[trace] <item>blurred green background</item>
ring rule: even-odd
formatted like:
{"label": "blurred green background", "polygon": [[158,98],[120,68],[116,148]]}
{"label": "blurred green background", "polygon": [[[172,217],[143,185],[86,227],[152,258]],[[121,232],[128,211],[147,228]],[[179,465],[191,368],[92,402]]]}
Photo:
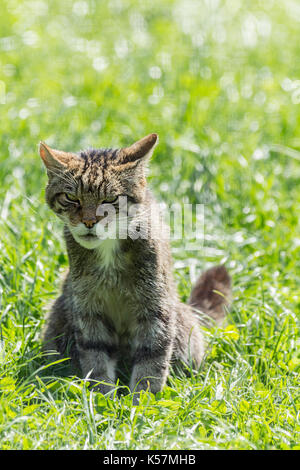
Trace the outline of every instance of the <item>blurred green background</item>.
{"label": "blurred green background", "polygon": [[[292,448],[299,442],[297,424],[299,409],[299,342],[298,337],[299,301],[300,117],[300,3],[296,1],[186,0],[32,1],[0,0],[0,223],[1,365],[0,434],[4,448],[106,447],[129,448],[196,448],[201,447]],[[211,264],[225,262],[233,277],[235,299],[230,319],[233,330],[212,334],[212,353],[197,380],[177,379],[162,397],[166,402],[150,402],[145,421],[133,420],[129,401],[110,403],[110,416],[99,426],[78,385],[70,400],[70,382],[51,382],[52,403],[36,376],[40,363],[38,336],[43,323],[43,312],[47,304],[58,293],[59,274],[68,264],[61,240],[61,227],[44,203],[46,176],[38,155],[38,141],[43,140],[57,149],[77,151],[86,147],[116,147],[129,144],[152,131],[161,137],[148,172],[150,183],[159,201],[205,203],[205,241],[202,251],[188,253],[178,241],[174,247],[175,271],[181,297],[185,301],[197,273]],[[181,411],[165,403],[178,402]],[[220,394],[220,384],[229,394]],[[200,388],[202,396],[193,401]]]}

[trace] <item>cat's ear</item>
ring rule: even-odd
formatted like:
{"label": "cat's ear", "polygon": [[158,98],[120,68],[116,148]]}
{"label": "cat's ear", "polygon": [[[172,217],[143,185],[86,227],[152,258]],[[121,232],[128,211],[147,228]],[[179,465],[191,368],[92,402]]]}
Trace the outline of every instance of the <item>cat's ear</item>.
{"label": "cat's ear", "polygon": [[40,142],[39,147],[39,152],[42,159],[48,171],[53,171],[62,170],[66,168],[74,158],[78,158],[73,154],[57,150],[51,148],[43,142]]}
{"label": "cat's ear", "polygon": [[135,143],[129,147],[124,148],[120,149],[118,154],[119,164],[123,165],[125,164],[130,167],[136,166],[139,162],[145,162],[151,158],[154,149],[158,142],[158,135],[154,133],[143,138]]}

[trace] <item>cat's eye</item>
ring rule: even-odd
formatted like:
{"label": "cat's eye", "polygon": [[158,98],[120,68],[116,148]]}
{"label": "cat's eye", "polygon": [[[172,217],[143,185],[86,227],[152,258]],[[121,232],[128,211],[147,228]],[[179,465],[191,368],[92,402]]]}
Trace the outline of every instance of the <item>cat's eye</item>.
{"label": "cat's eye", "polygon": [[102,201],[102,204],[112,204],[116,202],[117,202],[118,198],[118,196],[116,197],[114,196],[110,198],[106,198],[106,199]]}
{"label": "cat's eye", "polygon": [[66,199],[71,202],[79,204],[79,200],[78,200],[77,196],[71,193],[65,193]]}

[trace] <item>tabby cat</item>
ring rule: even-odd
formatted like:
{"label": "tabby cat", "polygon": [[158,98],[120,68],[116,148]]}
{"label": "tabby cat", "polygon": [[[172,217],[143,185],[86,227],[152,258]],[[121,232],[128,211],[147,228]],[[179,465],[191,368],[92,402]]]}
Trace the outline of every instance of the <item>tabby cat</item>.
{"label": "tabby cat", "polygon": [[[147,186],[145,176],[145,167],[158,141],[158,134],[150,134],[127,148],[115,149],[90,149],[77,154],[55,150],[41,141],[39,149],[48,174],[46,197],[47,204],[64,223],[64,233],[69,261],[69,268],[63,283],[61,295],[57,298],[49,312],[43,336],[45,350],[55,350],[62,354],[70,354],[72,362],[78,366],[82,376],[95,383],[98,390],[103,393],[111,391],[116,380],[117,367],[122,360],[129,364],[131,373],[129,386],[137,402],[140,390],[150,389],[154,393],[160,391],[165,383],[171,364],[182,363],[200,365],[205,349],[203,335],[201,331],[199,311],[220,322],[225,318],[224,308],[230,295],[230,278],[224,266],[213,267],[200,277],[191,294],[189,305],[181,303],[177,294],[172,272],[172,265],[168,239],[161,239],[158,225],[153,219],[153,208],[157,204]],[[127,218],[137,226],[147,227],[149,236],[135,236],[109,237],[101,236],[104,216],[103,208],[112,206],[119,215],[121,198],[126,199],[129,208],[135,206],[139,208],[129,216],[128,208],[121,218],[121,222]]]}

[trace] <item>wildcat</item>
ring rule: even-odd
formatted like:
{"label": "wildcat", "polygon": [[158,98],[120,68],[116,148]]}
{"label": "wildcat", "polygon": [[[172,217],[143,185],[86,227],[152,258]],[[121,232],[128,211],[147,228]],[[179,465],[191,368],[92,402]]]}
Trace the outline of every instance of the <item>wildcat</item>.
{"label": "wildcat", "polygon": [[[161,390],[166,381],[170,365],[180,363],[200,365],[205,349],[203,334],[200,327],[201,318],[196,311],[203,312],[219,324],[225,317],[224,309],[230,296],[230,278],[224,266],[213,267],[200,276],[191,294],[189,305],[181,303],[177,294],[172,272],[172,263],[168,240],[162,239],[149,207],[155,207],[156,203],[146,184],[145,168],[158,140],[157,134],[150,134],[127,148],[113,149],[90,149],[77,154],[54,150],[41,141],[39,151],[48,173],[48,184],[46,188],[46,203],[64,223],[64,233],[69,261],[69,268],[63,283],[61,295],[57,298],[49,312],[43,336],[45,350],[53,349],[64,355],[67,350],[74,364],[78,365],[82,376],[89,376],[89,380],[96,381],[98,390],[103,393],[109,392],[115,383],[117,366],[122,359],[131,367],[130,388],[138,398],[138,393],[149,388],[154,393]],[[128,212],[123,213],[123,221],[127,219],[149,230],[150,236],[109,238],[101,237],[103,213],[99,215],[99,209],[111,206],[121,213],[120,199],[126,197],[130,207],[137,206],[138,210],[129,217]]]}

